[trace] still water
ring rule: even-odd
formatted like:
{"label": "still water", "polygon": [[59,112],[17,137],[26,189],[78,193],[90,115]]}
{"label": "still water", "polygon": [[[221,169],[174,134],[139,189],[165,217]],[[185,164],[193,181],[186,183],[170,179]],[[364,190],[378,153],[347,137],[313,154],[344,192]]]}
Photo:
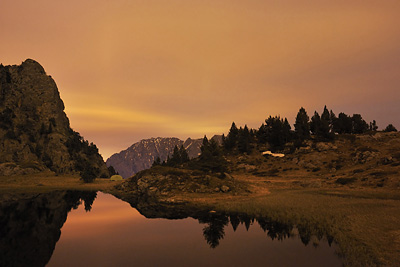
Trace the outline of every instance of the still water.
{"label": "still water", "polygon": [[319,231],[303,225],[295,226],[273,221],[267,218],[252,218],[244,214],[223,214],[192,210],[184,206],[162,206],[145,202],[137,202],[131,205],[110,195],[101,193],[69,191],[27,196],[17,200],[0,203],[0,266],[221,266],[342,266],[342,261],[335,253],[335,245],[332,238]]}
{"label": "still water", "polygon": [[176,220],[160,219],[147,219],[127,203],[107,194],[98,193],[90,211],[86,211],[83,204],[70,212],[66,221],[61,230],[61,237],[47,266],[341,266],[341,261],[335,254],[335,249],[329,246],[327,241],[319,241],[317,247],[312,244],[305,246],[299,237],[295,234],[291,237],[280,240],[276,237],[273,241],[256,221],[250,221],[250,225],[243,223],[234,228],[226,219],[218,222],[201,223],[197,220],[190,218]]}

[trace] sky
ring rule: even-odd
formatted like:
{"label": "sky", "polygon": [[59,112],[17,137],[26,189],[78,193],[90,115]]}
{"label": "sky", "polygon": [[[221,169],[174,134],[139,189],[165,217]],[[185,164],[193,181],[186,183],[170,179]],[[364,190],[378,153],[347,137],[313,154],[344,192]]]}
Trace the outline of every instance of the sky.
{"label": "sky", "polygon": [[0,63],[7,65],[21,64],[27,57],[38,61],[56,82],[72,128],[98,147],[105,160],[110,156],[145,138],[158,137],[199,138],[228,132],[233,120],[237,125],[258,128],[269,115],[287,117],[292,125],[300,107],[304,107],[311,117],[315,110],[321,113],[325,104],[336,113],[361,114],[367,122],[376,120],[380,130],[390,123],[400,129],[400,0],[335,0],[282,0],[278,1],[260,0],[200,0],[113,0],[58,1],[50,0],[1,0],[0,5]]}

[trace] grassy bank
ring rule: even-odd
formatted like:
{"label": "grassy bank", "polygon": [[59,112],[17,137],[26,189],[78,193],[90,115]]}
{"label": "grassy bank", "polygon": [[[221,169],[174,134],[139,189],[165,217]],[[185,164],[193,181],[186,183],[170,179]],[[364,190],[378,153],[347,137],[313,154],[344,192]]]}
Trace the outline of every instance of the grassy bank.
{"label": "grassy bank", "polygon": [[318,235],[322,232],[334,238],[340,249],[338,253],[343,256],[345,264],[351,266],[396,266],[400,260],[400,231],[399,227],[400,217],[400,193],[393,191],[389,192],[382,190],[355,190],[342,188],[329,190],[309,189],[278,189],[272,190],[267,194],[240,196],[232,196],[224,194],[210,195],[201,195],[197,194],[177,196],[177,199],[198,205],[205,204],[213,206],[217,210],[232,213],[244,213],[257,217],[267,217],[275,221],[299,226],[311,230],[313,235]]}
{"label": "grassy bank", "polygon": [[105,191],[119,183],[118,181],[111,181],[108,179],[97,179],[92,183],[85,183],[76,176],[56,176],[52,173],[42,174],[17,176],[0,176],[0,199],[7,195],[37,193],[43,193],[58,190],[76,190],[101,191]]}

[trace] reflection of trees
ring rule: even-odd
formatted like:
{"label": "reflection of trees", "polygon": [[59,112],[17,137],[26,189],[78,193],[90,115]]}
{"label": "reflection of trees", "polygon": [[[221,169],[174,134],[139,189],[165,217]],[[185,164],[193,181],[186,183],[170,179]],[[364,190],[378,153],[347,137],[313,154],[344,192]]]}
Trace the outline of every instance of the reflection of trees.
{"label": "reflection of trees", "polygon": [[[302,224],[296,225],[291,223],[278,221],[267,217],[252,217],[248,215],[235,213],[236,214],[224,215],[213,213],[199,219],[199,223],[207,223],[208,225],[203,228],[203,235],[210,247],[215,248],[219,245],[221,240],[224,238],[225,234],[224,228],[230,223],[234,232],[236,231],[239,225],[243,224],[247,231],[249,230],[251,225],[256,221],[263,231],[267,233],[267,236],[273,240],[283,240],[292,237],[295,233],[297,228],[298,236],[304,245],[308,245],[312,239],[321,241],[325,236],[328,242],[330,246],[334,240],[334,239],[331,235],[327,234],[324,228],[314,224],[309,224],[306,222],[302,222]],[[314,242],[313,245],[318,247],[318,242]]]}
{"label": "reflection of trees", "polygon": [[230,218],[230,222],[232,226],[234,231],[236,231],[236,230],[240,223],[240,219],[238,215],[234,214],[235,215],[231,215]]}
{"label": "reflection of trees", "polygon": [[226,225],[228,225],[229,220],[227,216],[223,215],[213,215],[208,218],[203,218],[202,220],[198,220],[202,223],[208,223],[208,226],[207,226],[203,228],[203,235],[207,242],[211,248],[216,248],[219,244],[220,240],[224,238],[225,234],[224,229]]}
{"label": "reflection of trees", "polygon": [[47,264],[52,254],[56,244],[61,234],[61,228],[66,220],[68,212],[72,209],[76,209],[81,203],[81,198],[85,203],[85,209],[90,210],[96,196],[95,192],[58,191],[44,194],[28,196],[18,196],[15,201],[8,201],[0,202],[0,266],[43,266]]}
{"label": "reflection of trees", "polygon": [[97,196],[97,192],[93,191],[90,191],[86,192],[82,192],[81,198],[84,202],[85,212],[91,211],[92,205]]}
{"label": "reflection of trees", "polygon": [[283,240],[290,237],[292,232],[293,226],[289,224],[282,223],[277,221],[272,221],[271,219],[265,218],[259,218],[257,219],[258,223],[265,233],[267,230],[268,232],[267,234],[273,241],[274,239]]}

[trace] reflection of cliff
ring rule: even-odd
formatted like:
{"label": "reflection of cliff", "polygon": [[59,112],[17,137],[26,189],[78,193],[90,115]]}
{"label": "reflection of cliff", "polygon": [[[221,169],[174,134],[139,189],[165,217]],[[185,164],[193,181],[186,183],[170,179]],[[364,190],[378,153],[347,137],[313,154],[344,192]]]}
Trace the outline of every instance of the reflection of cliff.
{"label": "reflection of cliff", "polygon": [[225,235],[225,227],[231,225],[235,232],[240,224],[243,224],[247,231],[256,222],[271,240],[283,240],[295,236],[299,237],[303,244],[308,245],[312,240],[315,247],[322,239],[326,239],[330,246],[334,240],[331,235],[318,225],[308,223],[304,221],[300,224],[296,224],[285,222],[277,221],[267,217],[253,217],[246,214],[230,213],[210,212],[210,208],[205,207],[201,208],[189,206],[183,203],[174,205],[161,203],[144,201],[140,199],[127,201],[144,216],[148,218],[184,219],[190,217],[198,220],[202,224],[206,224],[203,229],[203,235],[208,245],[212,248],[216,248]]}
{"label": "reflection of cliff", "polygon": [[25,196],[20,198],[16,201],[7,201],[0,204],[0,266],[44,266],[49,260],[54,250],[56,244],[61,234],[60,230],[66,220],[68,212],[72,209],[79,206],[81,198],[85,200],[85,209],[90,211],[90,207],[97,193],[89,192],[53,192],[29,197]]}

